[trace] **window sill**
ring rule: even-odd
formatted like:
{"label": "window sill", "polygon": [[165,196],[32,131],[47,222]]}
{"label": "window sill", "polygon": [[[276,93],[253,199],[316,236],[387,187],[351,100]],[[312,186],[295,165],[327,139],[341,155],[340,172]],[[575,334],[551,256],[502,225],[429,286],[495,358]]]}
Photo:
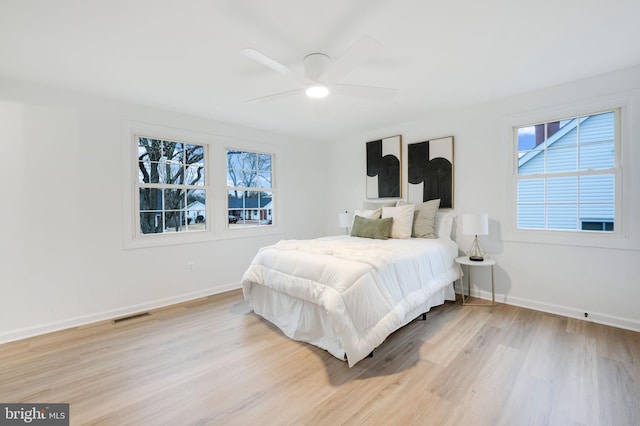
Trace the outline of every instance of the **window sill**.
{"label": "window sill", "polygon": [[267,227],[261,227],[237,229],[226,229],[221,232],[215,233],[211,231],[202,231],[185,234],[169,234],[147,235],[134,238],[125,239],[124,244],[124,249],[136,249],[169,246],[198,243],[203,243],[227,240],[278,235],[282,234],[281,229],[274,225]]}
{"label": "window sill", "polygon": [[640,243],[631,239],[626,236],[619,233],[604,233],[577,231],[573,232],[569,231],[535,230],[512,230],[504,233],[502,240],[510,242],[516,242],[540,244],[546,244],[594,248],[601,248],[627,250],[640,250]]}

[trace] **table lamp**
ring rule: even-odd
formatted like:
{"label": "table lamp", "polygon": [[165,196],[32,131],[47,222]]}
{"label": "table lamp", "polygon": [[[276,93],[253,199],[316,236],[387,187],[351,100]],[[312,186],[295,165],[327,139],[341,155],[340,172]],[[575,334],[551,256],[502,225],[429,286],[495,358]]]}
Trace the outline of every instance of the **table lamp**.
{"label": "table lamp", "polygon": [[339,227],[341,228],[345,228],[347,235],[349,232],[348,230],[349,224],[350,226],[348,213],[346,210],[344,213],[340,213],[338,216]]}

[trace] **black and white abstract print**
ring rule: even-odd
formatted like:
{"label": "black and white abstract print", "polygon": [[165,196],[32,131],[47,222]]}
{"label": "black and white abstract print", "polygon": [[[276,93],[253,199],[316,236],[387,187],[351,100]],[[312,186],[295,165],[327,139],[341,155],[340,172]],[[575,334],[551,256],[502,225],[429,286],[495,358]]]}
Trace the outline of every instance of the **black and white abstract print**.
{"label": "black and white abstract print", "polygon": [[408,203],[419,203],[440,198],[440,208],[453,208],[453,136],[409,144],[407,148],[408,166]]}
{"label": "black and white abstract print", "polygon": [[367,170],[366,193],[367,198],[371,199],[380,198],[401,198],[401,136],[399,135],[379,140],[367,142],[366,147]]}

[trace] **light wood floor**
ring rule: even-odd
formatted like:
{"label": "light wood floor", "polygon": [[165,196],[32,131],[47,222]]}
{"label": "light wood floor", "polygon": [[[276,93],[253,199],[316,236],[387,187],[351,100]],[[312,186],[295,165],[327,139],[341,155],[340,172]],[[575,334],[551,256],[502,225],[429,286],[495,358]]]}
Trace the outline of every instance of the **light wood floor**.
{"label": "light wood floor", "polygon": [[425,321],[416,320],[392,335],[368,358],[349,369],[347,364],[314,347],[287,339],[272,325],[253,314],[239,290],[154,312],[150,316],[118,324],[103,323],[42,336],[0,346],[0,402],[70,402],[71,424],[138,425],[286,425],[290,424],[311,425],[366,424],[379,425],[640,425],[640,334],[506,305],[491,307],[470,307],[451,302],[432,310]]}

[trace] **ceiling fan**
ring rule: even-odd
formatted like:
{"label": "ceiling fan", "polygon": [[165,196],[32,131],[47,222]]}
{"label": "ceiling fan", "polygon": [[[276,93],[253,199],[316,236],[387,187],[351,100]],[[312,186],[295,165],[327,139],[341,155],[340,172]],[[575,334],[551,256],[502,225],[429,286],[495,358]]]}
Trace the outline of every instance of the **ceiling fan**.
{"label": "ceiling fan", "polygon": [[312,98],[322,98],[332,93],[348,96],[379,100],[390,100],[396,95],[397,89],[363,85],[335,83],[341,78],[374,56],[381,46],[376,40],[369,36],[363,36],[346,50],[343,55],[334,61],[327,55],[322,53],[312,53],[304,57],[303,61],[304,67],[304,74],[299,73],[255,49],[249,48],[242,49],[241,53],[253,60],[300,83],[304,87],[248,100],[248,104],[273,100],[303,93]]}

